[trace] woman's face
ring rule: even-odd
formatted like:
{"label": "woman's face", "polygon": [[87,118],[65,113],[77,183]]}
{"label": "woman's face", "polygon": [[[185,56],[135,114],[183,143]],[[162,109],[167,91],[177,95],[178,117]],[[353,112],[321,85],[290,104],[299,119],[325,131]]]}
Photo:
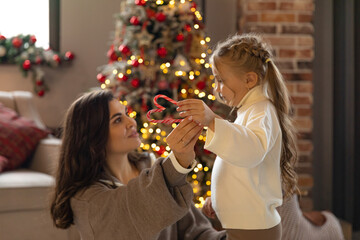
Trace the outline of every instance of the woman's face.
{"label": "woman's face", "polygon": [[225,64],[218,62],[214,68],[213,66],[213,73],[215,77],[215,91],[224,99],[225,103],[229,106],[237,106],[248,91],[248,87],[247,87],[245,74],[239,74],[235,72],[232,68]]}
{"label": "woman's face", "polygon": [[125,106],[115,99],[109,102],[110,119],[109,120],[109,138],[107,144],[107,155],[116,154],[122,154],[130,152],[138,148],[141,143],[136,127],[136,121],[127,115],[127,110]]}

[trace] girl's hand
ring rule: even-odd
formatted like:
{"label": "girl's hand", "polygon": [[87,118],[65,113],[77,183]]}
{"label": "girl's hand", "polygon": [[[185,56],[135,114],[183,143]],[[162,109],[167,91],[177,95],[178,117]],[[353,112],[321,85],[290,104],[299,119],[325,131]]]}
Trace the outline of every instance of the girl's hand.
{"label": "girl's hand", "polygon": [[203,101],[195,99],[189,99],[187,100],[179,101],[177,111],[181,113],[179,114],[181,117],[185,117],[192,116],[194,120],[200,123],[205,126],[209,126],[214,120],[217,116]]}
{"label": "girl's hand", "polygon": [[187,169],[191,164],[195,157],[194,146],[200,135],[202,131],[203,127],[198,124],[192,120],[192,117],[188,117],[181,122],[167,137],[166,140],[169,146],[172,150],[176,158],[181,166]]}
{"label": "girl's hand", "polygon": [[203,206],[202,211],[207,217],[214,219],[216,218],[216,215],[214,209],[212,208],[212,204],[211,197],[207,197]]}

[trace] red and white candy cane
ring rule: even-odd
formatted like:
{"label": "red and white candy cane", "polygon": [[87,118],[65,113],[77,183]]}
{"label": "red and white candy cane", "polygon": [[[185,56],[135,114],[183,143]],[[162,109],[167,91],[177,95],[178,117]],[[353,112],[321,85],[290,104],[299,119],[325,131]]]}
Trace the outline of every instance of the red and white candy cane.
{"label": "red and white candy cane", "polygon": [[156,95],[153,100],[154,104],[159,108],[157,109],[153,109],[147,112],[147,116],[146,114],[148,120],[153,123],[162,123],[167,124],[178,123],[182,121],[184,119],[179,119],[167,118],[162,120],[158,120],[152,119],[150,115],[155,112],[161,112],[165,110],[166,108],[156,102],[158,98],[163,98],[177,106],[177,102],[170,98],[164,95],[161,94],[157,95]]}

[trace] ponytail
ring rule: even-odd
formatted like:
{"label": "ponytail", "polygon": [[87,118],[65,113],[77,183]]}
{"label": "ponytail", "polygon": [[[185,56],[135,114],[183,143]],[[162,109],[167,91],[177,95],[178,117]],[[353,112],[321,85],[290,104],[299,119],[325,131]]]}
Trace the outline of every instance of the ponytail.
{"label": "ponytail", "polygon": [[282,136],[282,140],[281,157],[280,162],[282,182],[284,194],[284,199],[291,197],[295,193],[299,194],[299,190],[297,187],[297,175],[295,171],[295,165],[297,158],[297,153],[295,139],[295,131],[290,114],[290,100],[288,95],[288,91],[282,76],[278,69],[272,60],[266,60],[267,68],[264,79],[268,86],[268,93],[272,102],[276,109],[279,122],[281,128]]}

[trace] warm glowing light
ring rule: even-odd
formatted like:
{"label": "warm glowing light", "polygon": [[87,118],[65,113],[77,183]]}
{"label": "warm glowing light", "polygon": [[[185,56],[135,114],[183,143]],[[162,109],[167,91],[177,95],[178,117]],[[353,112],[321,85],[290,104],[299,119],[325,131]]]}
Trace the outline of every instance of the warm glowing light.
{"label": "warm glowing light", "polygon": [[205,60],[204,59],[200,59],[200,63],[203,64],[205,63]]}
{"label": "warm glowing light", "polygon": [[135,56],[133,54],[130,58],[131,60],[135,60]]}
{"label": "warm glowing light", "polygon": [[179,1],[183,4],[184,2],[185,4],[185,0],[184,0]]}
{"label": "warm glowing light", "polygon": [[172,128],[174,128],[178,125],[175,123],[174,123],[172,124]]}
{"label": "warm glowing light", "polygon": [[198,173],[197,172],[200,170],[198,168],[194,168],[194,172]]}
{"label": "warm glowing light", "polygon": [[198,183],[198,181],[196,180],[192,182],[194,183],[192,184],[197,185]]}
{"label": "warm glowing light", "polygon": [[213,96],[214,95],[209,94],[208,97],[209,100],[212,100]]}
{"label": "warm glowing light", "polygon": [[155,151],[159,151],[160,149],[159,145],[158,147],[157,145],[155,148]]}
{"label": "warm glowing light", "polygon": [[142,132],[140,133],[147,133],[147,130],[144,128],[143,127],[140,131]]}
{"label": "warm glowing light", "polygon": [[151,128],[147,131],[149,131],[149,133],[153,133],[154,130]]}
{"label": "warm glowing light", "polygon": [[144,149],[145,150],[149,150],[150,148],[149,144],[145,144]]}
{"label": "warm glowing light", "polygon": [[161,5],[165,2],[162,0],[157,0],[156,3],[157,5]]}
{"label": "warm glowing light", "polygon": [[207,57],[206,56],[206,53],[202,53],[201,56],[203,58]]}
{"label": "warm glowing light", "polygon": [[130,66],[132,62],[133,61],[129,60],[127,62]]}
{"label": "warm glowing light", "polygon": [[165,74],[169,73],[168,72],[168,69],[164,69],[163,72]]}
{"label": "warm glowing light", "polygon": [[106,79],[105,82],[105,84],[108,84],[106,85],[110,84],[110,80],[108,79]]}
{"label": "warm glowing light", "polygon": [[142,138],[145,139],[149,138],[148,137],[148,135],[146,134],[142,134]]}
{"label": "warm glowing light", "polygon": [[204,171],[206,172],[210,169],[208,167],[204,167]]}
{"label": "warm glowing light", "polygon": [[194,27],[195,29],[199,29],[199,25],[197,24],[195,24]]}
{"label": "warm glowing light", "polygon": [[194,73],[195,72],[191,71],[190,70],[189,75],[194,75]]}
{"label": "warm glowing light", "polygon": [[148,123],[144,123],[143,125],[145,128],[148,127]]}
{"label": "warm glowing light", "polygon": [[201,134],[199,137],[199,140],[202,140],[203,138],[203,136]]}
{"label": "warm glowing light", "polygon": [[210,75],[209,78],[211,80],[215,79],[214,78],[214,75]]}
{"label": "warm glowing light", "polygon": [[128,75],[132,73],[131,69],[128,69],[126,72]]}
{"label": "warm glowing light", "polygon": [[207,191],[207,196],[211,196],[211,191]]}
{"label": "warm glowing light", "polygon": [[194,92],[197,96],[199,94],[199,90],[197,89],[195,89]]}
{"label": "warm glowing light", "polygon": [[163,130],[161,133],[162,136],[165,136],[166,134],[165,130],[164,132]]}
{"label": "warm glowing light", "polygon": [[211,38],[210,40],[210,37],[206,37],[205,40],[206,42],[210,42]]}
{"label": "warm glowing light", "polygon": [[183,61],[180,61],[180,65],[183,66],[185,66],[185,61],[181,60]]}
{"label": "warm glowing light", "polygon": [[124,100],[122,104],[126,106],[128,103],[126,100],[125,101]]}
{"label": "warm glowing light", "polygon": [[151,146],[152,148],[156,148],[156,144],[154,143],[152,143]]}
{"label": "warm glowing light", "polygon": [[168,151],[170,151],[171,150],[169,146],[167,146],[166,149]]}
{"label": "warm glowing light", "polygon": [[196,173],[195,175],[194,173],[192,176],[193,179],[196,179],[197,177]]}
{"label": "warm glowing light", "polygon": [[199,97],[202,98],[206,96],[207,95],[203,92],[201,92],[200,94],[199,92]]}
{"label": "warm glowing light", "polygon": [[212,52],[211,48],[210,50],[209,48],[207,51],[208,54],[211,54]]}
{"label": "warm glowing light", "polygon": [[190,75],[189,78],[191,80],[195,79],[194,78],[194,75]]}
{"label": "warm glowing light", "polygon": [[186,92],[186,89],[182,89],[181,92],[183,94],[187,93]]}
{"label": "warm glowing light", "polygon": [[203,45],[206,43],[205,40],[201,40],[200,42],[202,46]]}
{"label": "warm glowing light", "polygon": [[188,91],[189,93],[193,93],[193,89],[191,88],[189,88]]}
{"label": "warm glowing light", "polygon": [[140,64],[144,62],[144,61],[141,57],[138,61]]}
{"label": "warm glowing light", "polygon": [[118,76],[119,78],[123,78],[124,74],[123,76],[123,73],[119,73]]}
{"label": "warm glowing light", "polygon": [[114,75],[116,75],[118,71],[116,70],[118,69],[114,69],[113,72]]}
{"label": "warm glowing light", "polygon": [[206,67],[204,68],[209,68],[210,66],[209,62],[208,64],[207,62],[204,66]]}
{"label": "warm glowing light", "polygon": [[161,131],[160,127],[159,129],[158,127],[156,130],[156,133],[160,133]]}
{"label": "warm glowing light", "polygon": [[[197,193],[198,191],[198,189],[194,188],[193,191],[193,193]],[[200,207],[201,207],[201,205],[197,206]]]}
{"label": "warm glowing light", "polygon": [[206,181],[206,185],[211,185],[211,181]]}
{"label": "warm glowing light", "polygon": [[104,89],[106,88],[106,84],[101,84],[101,88]]}
{"label": "warm glowing light", "polygon": [[162,138],[160,136],[156,136],[156,140],[160,141],[159,140]]}
{"label": "warm glowing light", "polygon": [[171,65],[168,61],[165,65],[166,67],[170,67]]}
{"label": "warm glowing light", "polygon": [[199,76],[200,75],[200,71],[196,71],[195,74],[195,75]]}
{"label": "warm glowing light", "polygon": [[140,146],[142,149],[144,147],[144,143],[141,143]]}

